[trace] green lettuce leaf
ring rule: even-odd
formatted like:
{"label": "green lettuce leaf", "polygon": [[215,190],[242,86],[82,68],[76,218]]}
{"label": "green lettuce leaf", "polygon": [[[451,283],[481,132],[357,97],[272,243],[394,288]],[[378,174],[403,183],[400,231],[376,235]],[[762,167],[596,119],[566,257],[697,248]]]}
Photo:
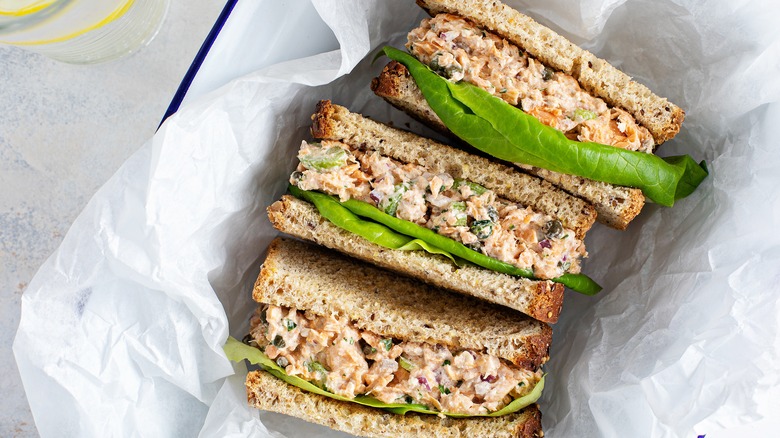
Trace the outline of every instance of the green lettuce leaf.
{"label": "green lettuce leaf", "polygon": [[618,185],[639,188],[650,200],[665,206],[672,206],[676,200],[686,197],[695,190],[708,173],[704,162],[697,163],[688,155],[662,158],[652,154],[631,151],[592,142],[579,142],[568,139],[562,132],[543,124],[532,116],[481,89],[466,82],[453,83],[441,77],[408,53],[389,47],[383,47],[384,54],[407,67],[428,103],[450,131],[479,150],[502,160],[527,164],[562,173],[574,175]]}
{"label": "green lettuce leaf", "polygon": [[437,254],[448,258],[458,266],[463,266],[469,263],[464,260],[456,257],[451,254],[432,245],[420,239],[411,239],[408,243],[400,247],[394,249],[402,251],[413,251],[422,250],[432,254]]}
{"label": "green lettuce leaf", "polygon": [[307,201],[315,205],[321,215],[328,220],[339,227],[365,238],[371,242],[390,249],[405,251],[423,250],[430,253],[445,256],[457,264],[462,265],[462,261],[456,259],[449,253],[421,239],[415,239],[406,235],[397,233],[385,226],[375,222],[363,220],[344,207],[332,197],[321,193],[304,191],[293,185],[289,185],[289,190],[296,197]]}
{"label": "green lettuce leaf", "polygon": [[[450,238],[440,235],[429,229],[405,220],[388,215],[370,204],[353,199],[343,202],[338,201],[335,197],[318,192],[302,190],[290,184],[289,190],[295,197],[308,201],[315,205],[322,216],[336,225],[361,236],[376,244],[392,249],[397,249],[406,244],[402,239],[416,239],[434,247],[439,251],[448,253],[450,258],[458,258],[490,270],[512,275],[535,279],[531,270],[523,269],[477,252]],[[566,274],[551,280],[563,284],[573,290],[588,295],[593,295],[601,290],[600,286],[584,274]],[[363,220],[359,217],[371,219],[376,222]]]}
{"label": "green lettuce leaf", "polygon": [[[285,371],[259,349],[245,344],[230,336],[223,348],[228,359],[234,362],[239,362],[246,360],[253,364],[261,366],[267,372],[287,383],[309,392],[341,401],[352,402],[366,406],[384,409],[393,413],[402,415],[411,412],[437,415],[441,412],[430,410],[427,406],[419,404],[393,403],[386,403],[369,396],[361,396],[351,399],[327,391],[299,377],[287,375]],[[488,416],[493,417],[513,413],[536,402],[540,398],[544,385],[544,376],[530,393],[513,401],[501,410],[488,414],[471,415],[443,413],[448,416],[457,418],[481,416]]]}

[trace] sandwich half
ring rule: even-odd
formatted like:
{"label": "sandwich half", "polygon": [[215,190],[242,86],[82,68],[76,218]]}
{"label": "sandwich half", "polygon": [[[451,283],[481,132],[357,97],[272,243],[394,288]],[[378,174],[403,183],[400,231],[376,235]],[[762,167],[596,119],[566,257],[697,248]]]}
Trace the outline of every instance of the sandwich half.
{"label": "sandwich half", "polygon": [[303,142],[299,151],[300,164],[289,180],[291,194],[268,208],[269,218],[278,230],[306,239],[435,285],[507,306],[546,322],[556,322],[560,312],[564,285],[581,292],[592,294],[599,290],[599,285],[580,273],[579,260],[585,252],[582,237],[594,222],[595,212],[588,204],[543,181],[494,162],[374,121],[327,101],[321,101],[313,117],[312,135],[320,142]]}
{"label": "sandwich half", "polygon": [[232,360],[248,359],[263,369],[249,373],[246,381],[249,404],[255,408],[292,415],[345,432],[368,437],[457,436],[542,436],[539,411],[535,403],[544,384],[540,366],[547,360],[551,336],[550,326],[500,307],[469,298],[455,297],[451,294],[303,242],[277,239],[271,245],[252,294],[259,305],[244,343],[232,340],[224,347]]}
{"label": "sandwich half", "polygon": [[[543,126],[565,134],[554,139],[566,148],[575,147],[571,152],[578,161],[601,160],[597,165],[574,165],[579,173],[571,174],[526,162],[511,159],[518,167],[551,183],[591,203],[598,211],[598,220],[616,229],[624,229],[641,210],[645,201],[644,191],[611,182],[636,180],[654,189],[658,182],[628,174],[627,169],[657,165],[669,172],[666,183],[672,187],[682,171],[693,172],[694,188],[706,174],[706,170],[693,168],[688,162],[673,169],[657,160],[635,155],[628,160],[609,151],[573,152],[580,143],[607,145],[618,149],[652,155],[656,147],[677,135],[684,117],[683,110],[633,80],[624,73],[528,17],[498,1],[458,0],[417,0],[418,4],[433,16],[409,33],[406,47],[414,57],[440,76],[450,81],[469,83],[531,116]],[[372,83],[372,90],[393,105],[442,132],[451,133],[453,127],[442,121],[405,65],[392,61]],[[656,200],[668,206],[689,189],[668,188]],[[532,142],[539,141],[541,150],[548,146],[545,142],[556,135],[538,135],[538,130],[531,130],[526,137]],[[613,169],[604,169],[609,158],[614,160]],[[559,165],[553,155],[552,167]],[[551,163],[544,158],[535,163]],[[473,144],[487,153],[492,152]]]}

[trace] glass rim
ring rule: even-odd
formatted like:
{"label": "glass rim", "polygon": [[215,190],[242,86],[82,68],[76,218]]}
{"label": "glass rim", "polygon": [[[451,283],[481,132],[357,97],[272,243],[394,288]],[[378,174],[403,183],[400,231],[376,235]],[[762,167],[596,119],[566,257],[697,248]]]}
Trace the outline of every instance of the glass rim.
{"label": "glass rim", "polygon": [[0,35],[5,35],[24,30],[35,25],[59,12],[74,0],[53,0],[52,2],[38,9],[18,15],[7,13],[9,14],[0,13]]}

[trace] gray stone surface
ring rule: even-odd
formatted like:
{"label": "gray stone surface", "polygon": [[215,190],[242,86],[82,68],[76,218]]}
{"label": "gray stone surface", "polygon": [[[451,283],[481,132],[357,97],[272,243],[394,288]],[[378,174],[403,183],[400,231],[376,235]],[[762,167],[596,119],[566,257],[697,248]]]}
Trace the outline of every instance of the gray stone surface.
{"label": "gray stone surface", "polygon": [[178,2],[174,0],[159,35],[148,46],[130,56],[110,63],[88,66],[67,65],[12,47],[0,46],[0,106],[4,109],[0,113],[0,395],[0,437],[30,437],[37,433],[11,350],[13,340],[19,321],[21,298],[26,286],[45,259],[56,249],[72,222],[96,191],[133,152],[152,136],[180,81],[220,12],[224,2],[201,0]]}

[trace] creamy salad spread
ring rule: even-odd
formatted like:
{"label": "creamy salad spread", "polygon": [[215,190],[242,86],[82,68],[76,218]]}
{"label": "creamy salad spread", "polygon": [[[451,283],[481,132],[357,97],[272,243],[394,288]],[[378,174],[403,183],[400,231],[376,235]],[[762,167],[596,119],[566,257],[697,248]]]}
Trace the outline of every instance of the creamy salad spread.
{"label": "creamy salad spread", "polygon": [[316,315],[310,312],[270,305],[261,305],[251,320],[250,335],[254,343],[291,376],[297,376],[331,392],[347,398],[368,395],[386,403],[422,404],[440,412],[467,414],[485,414],[501,409],[513,400],[528,394],[542,377],[541,371],[525,370],[494,356],[470,350],[452,351],[444,345],[401,341],[383,337],[358,328],[345,318]]}
{"label": "creamy salad spread", "polygon": [[580,272],[580,258],[586,255],[585,247],[572,230],[563,227],[560,221],[517,204],[497,197],[494,192],[474,183],[457,179],[445,173],[434,174],[415,164],[405,164],[372,151],[366,152],[354,149],[343,143],[334,141],[311,143],[303,141],[299,153],[300,164],[289,181],[303,190],[315,190],[337,196],[343,201],[354,199],[366,202],[391,215],[434,230],[488,256],[524,269],[531,269],[537,278],[550,279],[564,274]]}
{"label": "creamy salad spread", "polygon": [[602,99],[592,96],[580,87],[576,79],[562,72],[554,72],[535,59],[520,51],[517,46],[494,34],[483,30],[469,20],[450,14],[440,14],[432,18],[423,20],[422,25],[409,33],[407,47],[413,55],[441,75],[455,82],[464,80],[481,88],[528,113],[547,125],[564,132],[572,140],[591,141],[614,146],[629,150],[652,153],[654,141],[649,131],[638,124],[630,114],[618,108],[610,108]]}

